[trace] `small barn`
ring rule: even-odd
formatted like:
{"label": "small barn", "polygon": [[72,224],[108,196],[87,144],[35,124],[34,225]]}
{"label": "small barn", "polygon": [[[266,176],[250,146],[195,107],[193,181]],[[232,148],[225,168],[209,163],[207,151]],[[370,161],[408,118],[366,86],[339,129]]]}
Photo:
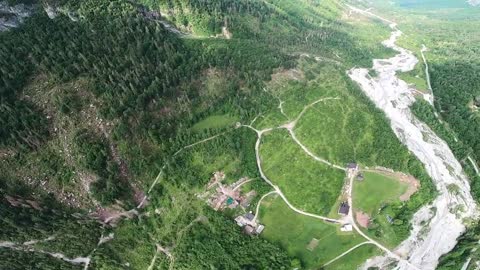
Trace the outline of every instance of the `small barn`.
{"label": "small barn", "polygon": [[346,224],[342,226],[340,230],[343,232],[349,232],[353,231],[353,227],[352,224]]}
{"label": "small barn", "polygon": [[353,162],[347,164],[347,169],[357,170],[358,168],[358,164]]}
{"label": "small barn", "polygon": [[250,235],[254,234],[255,230],[255,228],[249,225],[246,225],[244,228],[245,233]]}
{"label": "small barn", "polygon": [[256,229],[255,233],[258,235],[262,233],[265,227],[264,225],[259,224]]}
{"label": "small barn", "polygon": [[394,220],[391,216],[387,214],[386,217],[387,221],[391,224],[393,224]]}
{"label": "small barn", "polygon": [[246,213],[244,216],[247,220],[252,221],[254,220],[255,217],[256,216],[251,213]]}
{"label": "small barn", "polygon": [[350,207],[348,204],[348,202],[342,202],[340,205],[338,212],[338,214],[344,215],[348,215]]}

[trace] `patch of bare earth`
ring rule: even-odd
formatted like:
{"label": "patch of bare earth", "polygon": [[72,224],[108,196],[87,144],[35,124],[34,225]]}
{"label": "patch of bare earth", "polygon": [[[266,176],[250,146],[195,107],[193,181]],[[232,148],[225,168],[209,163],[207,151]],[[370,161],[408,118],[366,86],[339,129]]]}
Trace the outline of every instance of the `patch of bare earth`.
{"label": "patch of bare earth", "polygon": [[364,16],[361,14],[348,9],[345,9],[345,10],[342,15],[342,21],[345,21],[352,24],[360,24],[358,23],[366,24],[371,23],[370,19],[366,16]]}
{"label": "patch of bare earth", "polygon": [[408,201],[413,194],[417,192],[420,188],[420,181],[413,177],[413,176],[400,173],[400,175],[397,179],[401,182],[407,183],[408,185],[407,191],[399,197],[401,201]]}
{"label": "patch of bare earth", "polygon": [[309,244],[307,245],[306,249],[310,251],[312,251],[318,246],[319,242],[319,240],[315,238],[312,238]]}
{"label": "patch of bare earth", "polygon": [[[479,112],[479,109],[480,101],[476,101],[473,100],[469,102],[467,106],[468,106],[468,107],[471,111],[473,113]],[[480,100],[480,98],[478,99]]]}
{"label": "patch of bare earth", "polygon": [[140,189],[135,186],[133,186],[134,195],[134,201],[136,205],[139,205],[139,208],[143,208],[144,206],[148,204],[148,200],[146,199],[146,195],[144,191]]}
{"label": "patch of bare earth", "polygon": [[362,227],[367,229],[370,222],[370,217],[369,215],[365,213],[360,211],[356,211],[355,215],[357,223]]}
{"label": "patch of bare earth", "polygon": [[139,212],[135,209],[125,211],[119,204],[107,207],[98,207],[96,211],[91,214],[92,217],[95,218],[102,223],[106,225],[115,226],[116,226],[118,222],[124,218],[129,219],[134,218],[132,217],[138,216]]}
{"label": "patch of bare earth", "polygon": [[5,198],[10,205],[14,207],[18,207],[33,208],[37,210],[42,210],[42,208],[38,202],[34,200],[30,200],[21,198],[16,196],[13,196],[5,195]]}
{"label": "patch of bare earth", "polygon": [[0,148],[0,160],[7,158],[9,158],[15,155],[16,153],[16,151],[12,149],[4,149]]}
{"label": "patch of bare earth", "polygon": [[271,80],[269,84],[273,86],[278,85],[278,84],[282,85],[291,80],[294,80],[299,81],[304,79],[305,77],[302,71],[297,69],[284,69],[282,68],[275,71],[271,76]]}

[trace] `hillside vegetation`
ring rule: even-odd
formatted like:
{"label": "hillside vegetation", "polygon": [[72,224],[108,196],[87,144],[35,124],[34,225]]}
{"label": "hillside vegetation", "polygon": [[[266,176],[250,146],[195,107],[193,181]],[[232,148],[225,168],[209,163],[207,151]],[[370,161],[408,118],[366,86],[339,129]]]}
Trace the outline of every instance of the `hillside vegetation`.
{"label": "hillside vegetation", "polygon": [[[254,127],[275,127],[293,119],[308,104],[323,96],[337,96],[342,99],[317,108],[329,121],[315,126],[322,119],[308,111],[298,124],[298,137],[317,154],[340,164],[356,160],[367,165],[382,165],[413,174],[422,181],[422,190],[407,203],[389,205],[392,215],[403,222],[392,229],[395,243],[405,238],[409,229],[408,221],[415,210],[432,197],[433,189],[421,165],[401,144],[390,129],[386,120],[346,77],[345,70],[356,65],[369,66],[372,59],[393,54],[378,43],[390,33],[386,27],[346,16],[342,5],[336,1],[314,1],[260,0],[232,1],[173,0],[163,1],[92,0],[78,1],[60,0],[37,3],[33,14],[18,27],[0,34],[0,200],[1,224],[0,241],[13,242],[18,250],[0,249],[0,269],[82,269],[83,265],[53,258],[49,253],[60,253],[67,257],[89,259],[91,269],[289,269],[297,267],[315,269],[339,254],[334,250],[327,254],[311,256],[297,253],[299,246],[289,247],[273,227],[262,237],[245,235],[233,220],[236,212],[214,212],[201,196],[214,172],[223,171],[230,183],[247,176],[258,194],[247,211],[254,211],[259,197],[272,189],[261,179],[255,156],[256,133],[235,123],[247,124],[257,117]],[[282,131],[274,131],[262,140],[262,153],[268,173],[298,207],[327,214],[334,206],[343,183],[344,173],[320,165],[308,157]],[[311,228],[324,228],[321,234],[335,232],[335,227],[319,222]],[[343,238],[342,248],[360,242],[357,235]],[[372,248],[357,250],[364,259],[378,252]],[[279,218],[274,213],[264,214],[266,224]],[[285,102],[286,117],[278,110],[279,98]],[[371,233],[381,238],[384,231],[379,224]],[[13,0],[9,4],[31,4],[35,1]],[[358,257],[345,263],[356,266],[360,263]],[[319,184],[308,193],[303,185]],[[297,72],[300,77],[292,79],[288,74]],[[28,252],[30,240],[38,240]],[[275,211],[286,211],[277,203]],[[292,227],[292,233],[299,233],[299,227]],[[338,136],[330,132],[338,127]],[[320,141],[309,141],[315,135]],[[339,145],[344,138],[349,144]],[[291,178],[299,179],[293,186]]]}

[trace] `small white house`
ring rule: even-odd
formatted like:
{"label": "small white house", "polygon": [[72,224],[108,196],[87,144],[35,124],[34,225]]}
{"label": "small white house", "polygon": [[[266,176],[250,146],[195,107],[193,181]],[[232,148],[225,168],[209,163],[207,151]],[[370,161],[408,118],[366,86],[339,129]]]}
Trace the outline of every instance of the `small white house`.
{"label": "small white house", "polygon": [[349,232],[353,231],[353,226],[350,224],[346,224],[342,226],[340,230],[343,232]]}

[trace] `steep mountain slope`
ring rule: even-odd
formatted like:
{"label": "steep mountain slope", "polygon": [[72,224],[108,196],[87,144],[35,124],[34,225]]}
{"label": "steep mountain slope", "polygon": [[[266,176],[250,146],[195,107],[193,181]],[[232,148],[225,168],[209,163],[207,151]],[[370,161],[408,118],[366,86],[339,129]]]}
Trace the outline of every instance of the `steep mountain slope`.
{"label": "steep mountain slope", "polygon": [[[240,213],[254,211],[257,201],[272,188],[261,178],[255,152],[256,134],[253,129],[280,126],[312,102],[324,97],[332,97],[343,101],[325,108],[327,132],[309,124],[324,120],[313,114],[305,114],[305,124],[299,121],[300,139],[317,154],[339,163],[357,160],[366,166],[385,166],[417,176],[422,187],[409,202],[387,203],[365,233],[388,245],[395,245],[408,236],[410,218],[420,206],[430,200],[435,192],[422,166],[394,135],[385,118],[348,78],[344,72],[355,65],[370,66],[372,58],[389,56],[393,53],[378,43],[389,35],[388,27],[353,16],[337,1],[233,0],[212,1],[190,0],[152,1],[102,0],[70,1],[25,2],[32,11],[24,21],[0,35],[0,180],[2,223],[0,238],[0,268],[17,269],[210,269],[264,269],[317,268],[333,258],[307,261],[287,247],[274,235],[268,239],[244,235],[232,219]],[[244,209],[215,212],[208,207],[202,195],[212,174],[220,171],[226,174],[226,181],[235,182],[239,179],[251,179],[247,186],[258,194]],[[340,194],[344,171],[323,175],[326,185],[313,190],[299,189],[298,197],[308,196],[323,214],[336,207],[335,197]],[[288,162],[269,168],[268,174],[275,175],[277,169],[289,169],[307,182],[315,184],[316,177]],[[341,234],[336,226],[322,224],[344,241],[343,246],[349,248],[360,237],[353,233]],[[331,146],[338,139],[332,131],[342,123],[340,134],[355,147]],[[377,252],[374,248],[361,253],[362,260]],[[359,258],[354,258],[351,268],[358,266]],[[387,216],[397,220],[393,225],[387,222]],[[284,137],[279,144],[291,147]],[[321,135],[324,141],[308,140]],[[9,6],[26,1],[8,1]],[[298,242],[302,249],[309,243]],[[36,257],[26,260],[25,253]]]}

